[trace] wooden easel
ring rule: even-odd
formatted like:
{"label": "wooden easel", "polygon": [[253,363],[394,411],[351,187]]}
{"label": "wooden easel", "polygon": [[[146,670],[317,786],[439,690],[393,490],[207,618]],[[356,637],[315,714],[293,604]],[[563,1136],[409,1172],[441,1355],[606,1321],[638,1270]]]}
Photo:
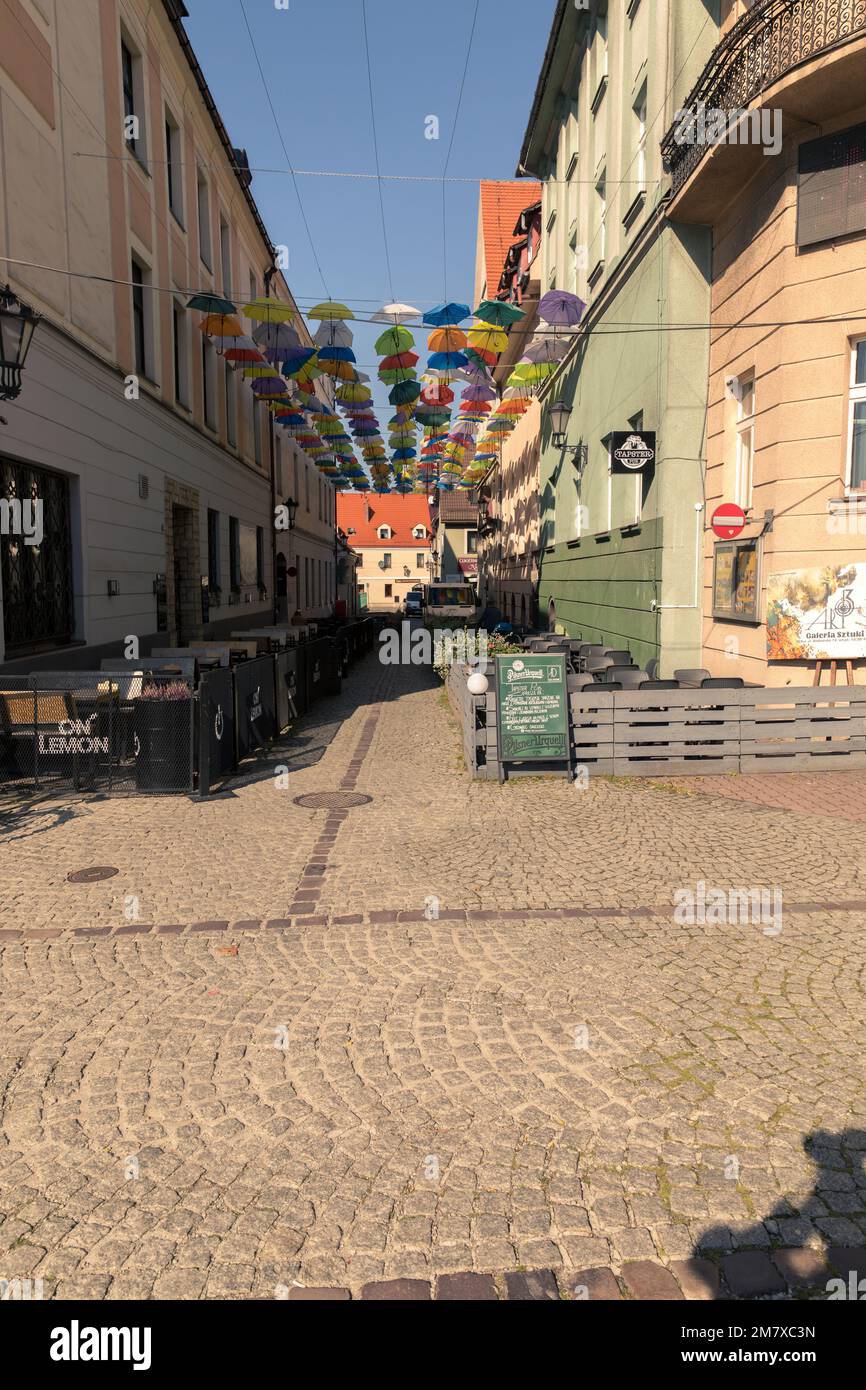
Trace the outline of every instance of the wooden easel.
{"label": "wooden easel", "polygon": [[[822,669],[826,663],[825,659],[817,659],[813,682],[813,687],[821,686]],[[846,673],[846,683],[850,685],[854,684],[853,675],[853,659],[845,659]],[[837,683],[837,668],[839,664],[836,659],[829,662],[830,668],[830,685],[834,687]]]}

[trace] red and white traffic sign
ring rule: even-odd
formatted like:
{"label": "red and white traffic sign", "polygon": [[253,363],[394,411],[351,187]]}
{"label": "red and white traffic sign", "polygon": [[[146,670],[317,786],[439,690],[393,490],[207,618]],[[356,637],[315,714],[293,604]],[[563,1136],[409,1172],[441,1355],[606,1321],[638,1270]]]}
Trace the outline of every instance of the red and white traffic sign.
{"label": "red and white traffic sign", "polygon": [[745,527],[747,519],[743,509],[734,503],[723,503],[714,512],[711,519],[711,526],[716,536],[724,540],[729,540],[738,536]]}

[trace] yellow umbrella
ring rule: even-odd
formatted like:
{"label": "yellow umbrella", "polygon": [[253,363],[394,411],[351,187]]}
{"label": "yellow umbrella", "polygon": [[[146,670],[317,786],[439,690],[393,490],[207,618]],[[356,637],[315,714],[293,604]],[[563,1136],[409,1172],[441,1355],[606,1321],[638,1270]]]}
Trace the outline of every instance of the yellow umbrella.
{"label": "yellow umbrella", "polygon": [[348,307],[338,302],[326,301],[315,306],[307,315],[308,319],[315,320],[337,320],[354,319],[354,314]]}
{"label": "yellow umbrella", "polygon": [[371,399],[369,388],[366,384],[359,381],[348,381],[338,387],[336,393],[337,399],[345,403],[356,403]]}
{"label": "yellow umbrella", "polygon": [[256,321],[274,323],[290,321],[294,319],[294,312],[291,307],[277,300],[260,297],[243,306],[242,311],[246,316]]}
{"label": "yellow umbrella", "polygon": [[320,362],[320,369],[327,375],[349,382],[357,382],[358,374],[352,363],[328,358]]}
{"label": "yellow umbrella", "polygon": [[491,325],[483,325],[469,329],[468,338],[469,342],[473,347],[498,354],[504,351],[508,344],[508,335],[498,327]]}
{"label": "yellow umbrella", "polygon": [[273,366],[265,364],[263,365],[251,365],[243,367],[243,376],[252,378],[271,377],[276,377],[280,375]]}

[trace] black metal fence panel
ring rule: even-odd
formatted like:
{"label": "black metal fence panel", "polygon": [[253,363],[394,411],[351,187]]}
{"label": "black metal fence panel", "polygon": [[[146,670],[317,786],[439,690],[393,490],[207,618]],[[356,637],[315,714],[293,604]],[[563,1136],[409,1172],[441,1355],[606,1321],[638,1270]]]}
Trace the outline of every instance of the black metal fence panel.
{"label": "black metal fence panel", "polygon": [[236,768],[235,749],[234,673],[230,670],[221,669],[205,673],[199,687],[199,725],[198,729],[199,765],[199,793],[204,796]]}
{"label": "black metal fence panel", "polygon": [[277,723],[275,680],[275,668],[273,658],[268,655],[241,664],[234,669],[235,692],[236,753],[238,762],[274,738],[278,732]]}
{"label": "black metal fence panel", "polygon": [[278,654],[275,659],[276,675],[277,720],[280,731],[285,729],[298,718],[305,708],[299,677],[301,661],[298,648],[292,648]]}
{"label": "black metal fence panel", "polygon": [[191,791],[194,783],[193,733],[194,729],[194,692],[188,683],[136,670],[128,672],[43,672],[27,677],[0,676],[0,782],[6,789],[134,793],[165,794]]}

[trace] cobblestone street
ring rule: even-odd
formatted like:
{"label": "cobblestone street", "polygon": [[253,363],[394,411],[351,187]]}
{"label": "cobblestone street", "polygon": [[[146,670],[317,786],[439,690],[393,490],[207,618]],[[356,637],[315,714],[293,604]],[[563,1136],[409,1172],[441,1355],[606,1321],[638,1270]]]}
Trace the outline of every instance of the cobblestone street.
{"label": "cobblestone street", "polygon": [[[862,945],[866,884],[857,833],[866,813],[866,776],[703,778],[666,784],[598,779],[583,790],[556,779],[471,784],[462,767],[459,732],[438,682],[416,667],[382,667],[372,655],[263,762],[214,800],[83,800],[3,806],[0,1278],[42,1277],[49,1297],[304,1297],[303,1289],[324,1288],[366,1297],[631,1297],[794,1296],[823,1288],[835,1270],[866,1269],[866,1081]],[[782,927],[676,921],[673,894],[697,884],[781,892]],[[343,789],[372,798],[349,811],[303,809],[294,797]],[[95,865],[119,871],[100,883],[69,883],[67,875]]]}

